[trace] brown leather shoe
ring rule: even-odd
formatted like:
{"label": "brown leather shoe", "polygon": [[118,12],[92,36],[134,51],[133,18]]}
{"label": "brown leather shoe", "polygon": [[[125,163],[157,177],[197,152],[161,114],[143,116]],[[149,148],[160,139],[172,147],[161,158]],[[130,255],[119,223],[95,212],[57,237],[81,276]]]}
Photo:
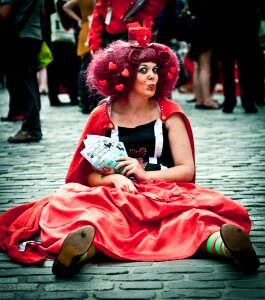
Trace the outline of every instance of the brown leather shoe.
{"label": "brown leather shoe", "polygon": [[52,273],[58,277],[67,277],[74,274],[78,269],[80,265],[78,263],[83,254],[86,253],[91,246],[94,239],[95,231],[94,227],[90,225],[86,225],[74,231],[67,236],[64,241],[61,248],[59,253],[53,264],[52,269]]}
{"label": "brown leather shoe", "polygon": [[239,269],[246,272],[256,272],[260,265],[260,261],[253,248],[248,234],[238,227],[234,225],[230,224],[225,224],[221,227],[220,231],[222,239],[229,252],[232,257],[234,262]]}
{"label": "brown leather shoe", "polygon": [[10,143],[24,143],[37,142],[41,140],[41,135],[39,136],[35,136],[30,134],[28,131],[24,130],[19,130],[15,136],[11,137],[10,137],[6,140]]}

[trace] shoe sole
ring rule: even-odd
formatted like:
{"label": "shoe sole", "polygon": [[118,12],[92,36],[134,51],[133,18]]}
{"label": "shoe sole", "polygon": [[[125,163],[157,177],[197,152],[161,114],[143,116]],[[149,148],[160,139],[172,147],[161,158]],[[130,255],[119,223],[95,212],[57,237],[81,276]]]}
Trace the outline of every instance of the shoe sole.
{"label": "shoe sole", "polygon": [[37,139],[32,139],[31,137],[31,139],[15,140],[11,138],[9,138],[6,140],[10,143],[18,144],[21,143],[30,143],[38,142],[42,139],[41,138]]}
{"label": "shoe sole", "polygon": [[197,109],[208,110],[218,110],[222,107],[221,106],[215,107],[213,107],[205,105],[195,105],[196,110]]}
{"label": "shoe sole", "polygon": [[260,264],[259,258],[257,256],[254,249],[253,250],[252,244],[249,237],[243,230],[236,226],[231,224],[225,224],[221,227],[220,231],[222,239],[229,252],[237,265],[239,267],[243,270],[249,272],[255,272],[259,268]]}
{"label": "shoe sole", "polygon": [[53,274],[59,276],[66,276],[74,270],[74,265],[78,260],[91,246],[94,239],[95,231],[94,227],[87,225],[76,230],[68,235],[64,241],[59,253],[53,265],[52,270]]}
{"label": "shoe sole", "polygon": [[39,142],[41,140],[42,136],[35,136],[28,133],[26,131],[22,134],[23,131],[19,131],[16,135],[8,138],[7,141],[10,143],[24,143]]}

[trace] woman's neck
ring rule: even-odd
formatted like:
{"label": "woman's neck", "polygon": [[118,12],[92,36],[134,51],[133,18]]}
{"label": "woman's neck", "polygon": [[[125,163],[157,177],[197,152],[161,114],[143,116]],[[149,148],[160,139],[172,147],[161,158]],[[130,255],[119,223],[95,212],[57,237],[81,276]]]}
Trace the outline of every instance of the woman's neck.
{"label": "woman's neck", "polygon": [[133,112],[131,113],[142,111],[150,111],[150,109],[154,107],[154,103],[155,101],[149,98],[150,99],[130,96],[126,99],[118,99],[116,102],[118,107],[119,105],[121,108],[125,108],[128,111]]}
{"label": "woman's neck", "polygon": [[159,115],[157,107],[156,101],[152,99],[145,99],[129,97],[128,99],[116,99],[112,104],[112,111],[111,116],[112,120],[116,125],[126,127],[133,127],[144,124],[159,118]]}

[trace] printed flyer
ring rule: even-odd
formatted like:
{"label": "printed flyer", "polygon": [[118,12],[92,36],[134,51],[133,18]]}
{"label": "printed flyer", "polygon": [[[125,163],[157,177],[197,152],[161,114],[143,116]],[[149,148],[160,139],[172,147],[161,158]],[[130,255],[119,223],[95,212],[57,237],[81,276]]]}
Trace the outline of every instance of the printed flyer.
{"label": "printed flyer", "polygon": [[108,174],[121,173],[122,169],[117,170],[113,169],[117,166],[116,158],[121,157],[128,156],[125,148],[122,142],[111,139],[112,138],[96,135],[87,135],[87,137],[84,141],[85,147],[80,153],[90,162],[94,169],[98,171],[103,174]]}

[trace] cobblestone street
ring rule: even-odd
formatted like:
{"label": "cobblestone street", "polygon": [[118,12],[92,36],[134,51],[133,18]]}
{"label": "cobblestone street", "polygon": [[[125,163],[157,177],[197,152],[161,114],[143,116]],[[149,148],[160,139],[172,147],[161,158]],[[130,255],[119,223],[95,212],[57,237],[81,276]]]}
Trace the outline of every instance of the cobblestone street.
{"label": "cobblestone street", "polygon": [[[259,114],[246,114],[239,102],[233,114],[224,114],[221,110],[211,111],[194,109],[194,105],[185,101],[192,98],[192,94],[180,94],[175,90],[173,97],[182,107],[190,119],[193,129],[195,141],[197,172],[197,184],[218,190],[246,207],[253,222],[251,237],[255,248],[261,260],[261,266],[257,274],[245,274],[237,271],[229,264],[221,260],[194,258],[177,261],[155,262],[122,262],[104,259],[98,259],[83,266],[78,274],[68,279],[56,279],[51,272],[52,260],[46,260],[44,266],[24,267],[11,261],[4,252],[0,252],[0,299],[106,299],[223,299],[227,300],[246,299],[265,299],[265,128],[265,107],[259,107]],[[76,106],[51,107],[47,96],[42,96],[41,118],[42,122],[43,138],[39,143],[23,144],[10,144],[5,140],[20,129],[21,122],[0,122],[0,214],[16,205],[43,198],[55,191],[62,185],[74,150],[88,115],[81,114]],[[8,111],[8,96],[6,90],[0,89],[0,116],[6,116]],[[215,98],[222,102],[223,96],[217,93]],[[67,98],[63,96],[62,100],[68,102]]]}

